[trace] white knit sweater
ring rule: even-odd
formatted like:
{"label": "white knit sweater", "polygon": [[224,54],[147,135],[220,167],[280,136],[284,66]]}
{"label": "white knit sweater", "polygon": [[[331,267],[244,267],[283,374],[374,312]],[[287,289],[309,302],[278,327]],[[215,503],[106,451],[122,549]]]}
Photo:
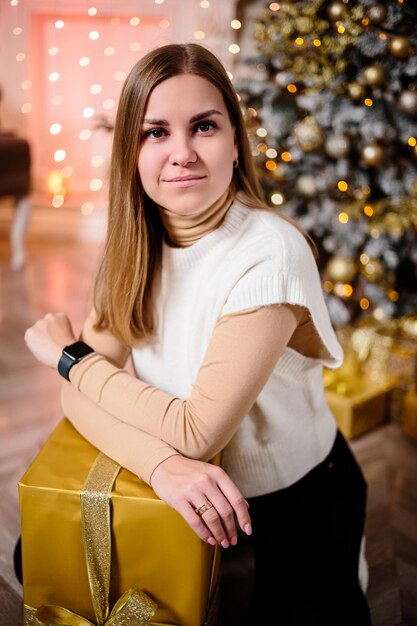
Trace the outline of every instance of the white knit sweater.
{"label": "white knit sweater", "polygon": [[219,317],[254,307],[276,303],[296,304],[307,308],[328,355],[322,359],[308,358],[289,348],[285,349],[257,400],[224,451],[223,462],[224,469],[247,497],[260,495],[291,485],[324,459],[332,447],[336,432],[335,420],[326,402],[323,383],[323,364],[333,369],[341,365],[343,354],[330,322],[314,257],[304,237],[294,226],[271,212],[246,208],[236,201],[229,210],[221,226],[188,248],[175,248],[163,245],[162,269],[154,285],[156,337],[148,345],[133,349],[133,361],[139,378],[173,395],[185,399],[189,396],[214,328]]}

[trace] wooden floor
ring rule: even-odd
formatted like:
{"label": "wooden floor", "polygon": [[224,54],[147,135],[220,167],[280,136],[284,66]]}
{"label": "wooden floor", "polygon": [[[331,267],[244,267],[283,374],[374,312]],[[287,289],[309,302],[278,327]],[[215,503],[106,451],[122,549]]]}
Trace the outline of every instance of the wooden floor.
{"label": "wooden floor", "polygon": [[[9,267],[8,220],[0,220],[0,626],[21,626],[22,589],[14,574],[12,560],[14,546],[20,532],[17,482],[61,416],[59,397],[60,381],[55,373],[37,364],[26,348],[23,339],[25,329],[49,310],[68,312],[74,322],[76,333],[80,328],[91,292],[91,284],[99,253],[98,244],[76,243],[67,229],[63,230],[57,217],[52,216],[45,230],[34,215],[28,239],[28,262],[23,270],[14,273]],[[417,442],[406,438],[395,423],[388,423],[350,442],[368,481],[369,499],[366,532],[366,550],[370,573],[368,595],[374,626],[417,626]]]}

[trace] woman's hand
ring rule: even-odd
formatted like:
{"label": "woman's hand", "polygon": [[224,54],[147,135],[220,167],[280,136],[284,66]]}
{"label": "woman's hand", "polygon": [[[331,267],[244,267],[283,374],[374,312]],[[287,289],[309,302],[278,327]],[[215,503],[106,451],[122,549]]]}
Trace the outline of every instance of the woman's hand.
{"label": "woman's hand", "polygon": [[[160,498],[166,502],[179,513],[199,537],[212,545],[218,544],[226,548],[237,543],[236,517],[241,528],[246,534],[250,535],[252,531],[247,502],[237,487],[221,467],[177,455],[168,458],[155,469],[151,478],[151,486]],[[199,514],[195,511],[205,505],[209,505]]]}
{"label": "woman's hand", "polygon": [[46,316],[38,321],[26,331],[24,338],[28,347],[37,359],[42,363],[50,367],[56,368],[64,347],[76,341],[75,336],[69,318],[63,313],[48,313]]}

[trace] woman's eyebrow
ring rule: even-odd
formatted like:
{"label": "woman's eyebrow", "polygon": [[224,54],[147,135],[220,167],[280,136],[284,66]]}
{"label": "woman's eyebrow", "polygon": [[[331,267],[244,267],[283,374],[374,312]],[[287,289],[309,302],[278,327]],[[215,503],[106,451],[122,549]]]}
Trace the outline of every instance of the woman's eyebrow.
{"label": "woman's eyebrow", "polygon": [[[192,123],[199,121],[207,117],[215,115],[223,115],[222,112],[215,109],[211,109],[204,111],[195,115],[191,117],[189,121]],[[165,119],[153,118],[145,118],[143,121],[144,124],[150,125],[165,126],[170,126],[169,121]]]}
{"label": "woman's eyebrow", "polygon": [[215,115],[223,115],[221,112],[215,109],[209,109],[191,117],[190,119],[190,123],[196,122],[207,117],[209,117]]}

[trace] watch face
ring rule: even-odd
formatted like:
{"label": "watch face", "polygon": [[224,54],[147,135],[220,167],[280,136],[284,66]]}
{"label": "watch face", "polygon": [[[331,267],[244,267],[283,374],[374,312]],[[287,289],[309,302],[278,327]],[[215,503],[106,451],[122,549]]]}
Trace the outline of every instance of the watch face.
{"label": "watch face", "polygon": [[82,358],[93,351],[88,345],[81,341],[77,341],[69,346],[66,346],[63,351],[68,357],[76,361]]}

